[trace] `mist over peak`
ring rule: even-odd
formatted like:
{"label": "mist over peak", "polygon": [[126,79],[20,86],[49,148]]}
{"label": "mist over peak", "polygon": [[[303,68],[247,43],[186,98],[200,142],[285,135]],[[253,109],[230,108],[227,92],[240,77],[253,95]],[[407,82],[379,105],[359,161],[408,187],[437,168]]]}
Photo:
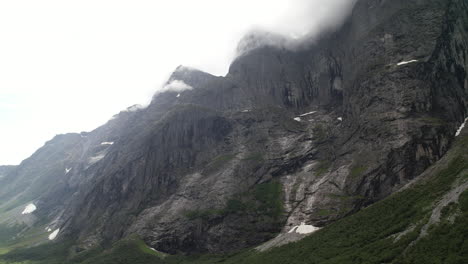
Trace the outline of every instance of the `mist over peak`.
{"label": "mist over peak", "polygon": [[273,25],[267,26],[258,26],[251,29],[241,38],[236,48],[235,57],[241,56],[259,47],[268,46],[293,50],[299,49],[312,44],[325,34],[338,30],[342,25],[346,18],[351,12],[351,11],[357,0],[334,0],[330,1],[297,1],[296,5],[302,7],[282,17],[278,22]]}
{"label": "mist over peak", "polygon": [[[167,84],[168,79],[176,65],[183,64],[219,76],[227,74],[230,65],[238,55],[237,43],[247,33],[255,29],[271,33],[251,38],[239,46],[241,51],[253,49],[259,45],[272,45],[291,48],[297,40],[315,36],[325,29],[339,25],[355,2],[348,0],[331,0],[327,1],[309,0],[245,0],[220,2],[213,0],[142,1],[138,3],[106,0],[96,1],[85,0],[75,3],[52,0],[38,1],[26,0],[19,2],[1,2],[0,7],[0,32],[5,39],[0,45],[0,68],[4,74],[0,81],[0,119],[5,124],[0,134],[0,144],[4,148],[0,155],[0,163],[17,164],[55,134],[76,131],[91,130],[107,121],[109,117],[130,105],[137,104],[148,104],[152,97]],[[39,127],[33,137],[26,132],[30,126]],[[114,100],[101,100],[111,95]]]}

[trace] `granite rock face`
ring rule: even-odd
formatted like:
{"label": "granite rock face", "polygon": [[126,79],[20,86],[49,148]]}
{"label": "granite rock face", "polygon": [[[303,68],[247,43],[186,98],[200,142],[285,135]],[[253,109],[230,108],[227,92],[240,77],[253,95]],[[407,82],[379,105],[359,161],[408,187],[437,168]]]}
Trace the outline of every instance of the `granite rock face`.
{"label": "granite rock face", "polygon": [[395,192],[444,155],[454,138],[455,132],[467,115],[468,97],[468,2],[459,0],[359,0],[341,29],[324,34],[319,39],[291,50],[282,39],[280,45],[273,45],[270,38],[263,46],[243,52],[232,64],[226,77],[218,77],[187,67],[178,67],[168,81],[182,81],[193,88],[181,92],[167,91],[156,94],[148,108],[134,107],[120,113],[103,126],[89,133],[60,135],[48,142],[32,156],[0,178],[0,212],[18,210],[31,201],[39,208],[33,214],[53,228],[60,228],[58,239],[70,237],[79,241],[77,251],[112,242],[131,234],[138,234],[152,247],[167,253],[224,252],[260,244],[302,223],[320,227],[354,212]]}

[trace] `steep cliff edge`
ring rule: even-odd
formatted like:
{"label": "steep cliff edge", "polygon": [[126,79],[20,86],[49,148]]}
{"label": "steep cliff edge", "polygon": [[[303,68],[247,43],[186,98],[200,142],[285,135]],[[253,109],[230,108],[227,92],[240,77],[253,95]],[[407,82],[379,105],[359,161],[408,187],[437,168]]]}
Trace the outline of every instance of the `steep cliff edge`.
{"label": "steep cliff edge", "polygon": [[[357,211],[391,194],[419,175],[448,151],[458,128],[467,116],[468,96],[467,58],[468,44],[468,2],[453,0],[360,0],[341,29],[305,46],[272,45],[259,47],[241,55],[232,64],[226,77],[218,77],[189,68],[179,67],[167,82],[181,81],[192,88],[181,91],[166,91],[156,95],[146,109],[132,108],[117,115],[105,125],[89,133],[62,135],[53,139],[31,157],[0,179],[0,201],[1,225],[27,224],[25,229],[39,226],[59,231],[57,239],[73,239],[77,241],[76,252],[107,244],[137,233],[150,247],[168,253],[221,252],[237,250],[259,244],[302,223],[322,227]],[[38,207],[34,213],[17,217],[30,202]]]}

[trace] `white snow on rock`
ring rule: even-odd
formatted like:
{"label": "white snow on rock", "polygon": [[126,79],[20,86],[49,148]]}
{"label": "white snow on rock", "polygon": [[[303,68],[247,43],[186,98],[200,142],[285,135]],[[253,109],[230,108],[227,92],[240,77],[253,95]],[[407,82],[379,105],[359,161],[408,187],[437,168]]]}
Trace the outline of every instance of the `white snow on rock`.
{"label": "white snow on rock", "polygon": [[89,158],[88,161],[88,162],[90,165],[98,162],[104,158],[105,156],[105,154],[100,154]]}
{"label": "white snow on rock", "polygon": [[176,97],[179,98],[180,96],[180,92],[179,95],[178,93]]}
{"label": "white snow on rock", "polygon": [[296,232],[296,233],[303,234],[309,234],[314,232],[320,229],[320,227],[316,227],[312,225],[306,225],[305,223],[301,223],[301,225],[297,227]]}
{"label": "white snow on rock", "polygon": [[418,60],[412,60],[408,61],[403,61],[397,64],[399,66],[400,66],[416,62],[418,62]]}
{"label": "white snow on rock", "polygon": [[102,142],[101,145],[112,145],[115,143],[113,142]]}
{"label": "white snow on rock", "polygon": [[321,228],[316,227],[312,225],[308,225],[302,224],[297,228],[296,233],[303,234],[309,234],[314,232],[320,229]]}
{"label": "white snow on rock", "polygon": [[342,121],[343,121],[343,118],[342,117],[338,117],[337,120]]}
{"label": "white snow on rock", "polygon": [[301,122],[301,118],[299,117],[297,117],[293,119],[296,120],[294,121]]}
{"label": "white snow on rock", "polygon": [[32,204],[28,204],[25,208],[22,213],[23,215],[32,213],[33,212],[38,208],[33,204],[31,203]]}
{"label": "white snow on rock", "polygon": [[312,225],[307,225],[304,223],[300,223],[302,224],[298,226],[294,226],[288,233],[294,233],[305,234],[309,234],[314,232],[320,229],[319,227],[316,227]]}
{"label": "white snow on rock", "polygon": [[61,229],[57,229],[51,233],[48,237],[49,240],[54,240],[57,236],[60,230]]}
{"label": "white snow on rock", "polygon": [[247,109],[240,112],[245,113],[251,112],[251,110],[247,110]]}
{"label": "white snow on rock", "polygon": [[315,113],[318,111],[313,111],[311,112],[305,113],[300,115],[299,117],[304,117]]}
{"label": "white snow on rock", "polygon": [[70,172],[71,168],[66,168],[65,170],[65,174],[68,174]]}
{"label": "white snow on rock", "polygon": [[465,126],[468,120],[468,118],[466,118],[457,131],[455,135],[456,137],[460,135],[461,132]]}
{"label": "white snow on rock", "polygon": [[296,230],[298,227],[299,226],[295,226],[287,233],[292,233],[296,232]]}
{"label": "white snow on rock", "polygon": [[48,232],[51,232],[53,230],[49,227],[47,227],[44,229]]}

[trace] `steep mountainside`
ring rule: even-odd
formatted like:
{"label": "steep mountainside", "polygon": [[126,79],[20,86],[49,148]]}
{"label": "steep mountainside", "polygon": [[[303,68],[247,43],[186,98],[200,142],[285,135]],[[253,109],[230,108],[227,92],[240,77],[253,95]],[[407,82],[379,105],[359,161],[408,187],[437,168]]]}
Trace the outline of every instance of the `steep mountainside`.
{"label": "steep mountainside", "polygon": [[325,264],[368,263],[468,263],[468,231],[465,226],[468,221],[468,138],[468,129],[464,129],[448,153],[441,159],[401,190],[351,216],[346,217],[327,226],[321,230],[298,242],[261,252],[256,249],[245,250],[235,254],[225,254],[193,256],[170,256],[153,250],[136,236],[131,236],[113,244],[110,248],[97,247],[85,252],[70,256],[66,250],[69,244],[45,244],[37,247],[15,250],[3,256],[0,260],[16,263],[26,260],[33,260],[40,264],[68,263],[73,264],[106,264],[110,263],[133,264],[164,264],[253,263],[286,263],[290,264],[315,263]]}
{"label": "steep mountainside", "polygon": [[[318,40],[292,46],[285,42],[254,48],[234,60],[226,77],[218,77],[187,67],[178,67],[167,82],[180,81],[193,88],[181,92],[167,91],[156,94],[148,108],[132,107],[120,113],[103,126],[89,133],[60,135],[51,140],[29,158],[0,178],[0,225],[7,239],[18,239],[37,231],[36,243],[44,242],[51,231],[56,231],[58,241],[74,241],[73,253],[109,245],[123,238],[137,235],[149,246],[165,253],[217,253],[234,251],[257,245],[289,231],[303,222],[314,227],[336,226],[340,223],[350,224],[348,216],[382,199],[399,190],[444,156],[454,141],[457,130],[468,115],[468,2],[461,0],[359,0],[340,31],[325,34]],[[34,205],[35,211],[22,215],[27,205]],[[250,37],[242,42],[254,41]],[[20,231],[18,236],[9,235]]]}
{"label": "steep mountainside", "polygon": [[0,166],[0,178],[3,177],[15,168],[15,166]]}

